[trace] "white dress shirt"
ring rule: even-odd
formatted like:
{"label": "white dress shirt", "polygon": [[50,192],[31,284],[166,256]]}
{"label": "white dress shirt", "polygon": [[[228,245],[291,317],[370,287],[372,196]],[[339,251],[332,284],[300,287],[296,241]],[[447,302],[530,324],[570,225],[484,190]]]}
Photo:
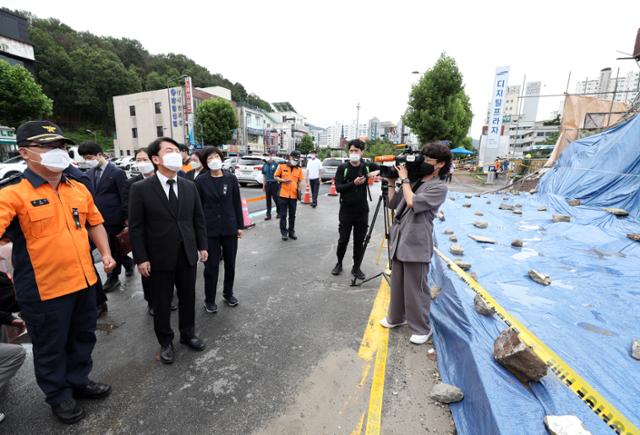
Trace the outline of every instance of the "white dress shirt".
{"label": "white dress shirt", "polygon": [[322,164],[318,158],[314,159],[309,159],[307,162],[307,166],[308,178],[311,179],[318,179],[320,176],[320,171],[322,167]]}
{"label": "white dress shirt", "polygon": [[[157,170],[156,174],[166,195],[167,195],[167,200],[169,197],[170,185],[166,182],[170,179],[168,178],[158,171]],[[178,198],[178,188],[177,175],[172,179],[176,182],[173,184],[173,188],[176,195],[176,198]]]}

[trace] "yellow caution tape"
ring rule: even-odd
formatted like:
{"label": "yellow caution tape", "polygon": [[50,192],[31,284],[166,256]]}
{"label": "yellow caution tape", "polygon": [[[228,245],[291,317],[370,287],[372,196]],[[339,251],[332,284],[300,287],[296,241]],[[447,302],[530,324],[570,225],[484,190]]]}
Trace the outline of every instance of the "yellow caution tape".
{"label": "yellow caution tape", "polygon": [[610,428],[617,434],[626,435],[640,435],[640,431],[623,413],[618,410],[572,368],[519,321],[505,310],[480,284],[465,272],[438,249],[434,248],[435,252],[448,264],[449,268],[462,278],[474,291],[484,299],[488,306],[494,308],[497,316],[503,320],[507,325],[518,332],[520,339],[527,345],[532,348],[533,352],[545,362],[553,373],[575,394]]}

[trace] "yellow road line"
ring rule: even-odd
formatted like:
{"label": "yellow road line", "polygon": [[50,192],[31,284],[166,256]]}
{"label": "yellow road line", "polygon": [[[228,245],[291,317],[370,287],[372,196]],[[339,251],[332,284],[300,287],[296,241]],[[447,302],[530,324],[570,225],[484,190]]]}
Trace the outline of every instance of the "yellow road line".
{"label": "yellow road line", "polygon": [[[380,332],[380,341],[377,347],[375,363],[367,418],[366,435],[379,435],[381,431],[381,423],[384,389],[388,344],[389,330],[378,325],[377,327],[384,330]],[[389,289],[385,280],[383,279],[380,290],[389,295]]]}
{"label": "yellow road line", "polygon": [[352,431],[351,435],[361,435],[364,421],[365,413],[362,413],[361,418],[360,416],[359,422],[355,429]]}
{"label": "yellow road line", "polygon": [[449,258],[438,249],[434,248],[435,252],[448,264],[449,268],[459,276],[496,311],[496,315],[517,332],[522,341],[533,349],[535,354],[540,357],[567,387],[575,394],[606,424],[617,434],[633,434],[640,435],[640,430],[623,414],[607,400],[571,367],[543,342],[500,305],[496,301],[481,285],[460,268]]}
{"label": "yellow road line", "polygon": [[390,298],[390,291],[388,285],[383,278],[375,299],[365,330],[358,353],[359,357],[366,361],[371,361],[376,350],[380,341],[382,332],[389,332],[379,325],[379,322],[386,314]]}

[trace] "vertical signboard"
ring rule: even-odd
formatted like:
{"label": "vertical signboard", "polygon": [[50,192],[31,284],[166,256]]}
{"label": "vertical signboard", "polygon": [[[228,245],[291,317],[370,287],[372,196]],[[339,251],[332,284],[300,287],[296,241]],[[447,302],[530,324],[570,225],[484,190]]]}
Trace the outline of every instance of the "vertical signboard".
{"label": "vertical signboard", "polygon": [[193,100],[193,93],[192,82],[191,77],[186,77],[184,83],[184,106],[186,118],[186,122],[187,130],[185,139],[187,140],[189,144],[193,144],[195,142],[194,140],[193,123],[194,125],[193,114],[194,105]]}
{"label": "vertical signboard", "polygon": [[183,127],[184,123],[183,93],[183,87],[174,87],[169,89],[170,103],[170,111],[171,121],[173,128]]}
{"label": "vertical signboard", "polygon": [[500,140],[500,135],[503,118],[503,112],[505,104],[508,78],[509,72],[509,66],[497,67],[495,76],[492,96],[490,104],[489,119],[487,142],[487,148],[498,148]]}

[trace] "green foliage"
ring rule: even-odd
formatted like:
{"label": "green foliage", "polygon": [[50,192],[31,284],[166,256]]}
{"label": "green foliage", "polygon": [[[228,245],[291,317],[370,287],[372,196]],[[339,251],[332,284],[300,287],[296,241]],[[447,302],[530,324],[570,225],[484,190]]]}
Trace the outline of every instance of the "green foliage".
{"label": "green foliage", "polygon": [[[88,133],[84,130],[67,129],[63,129],[64,136],[69,138],[79,145],[80,144],[87,141],[94,141],[94,137],[93,134]],[[104,133],[97,128],[88,128],[96,133],[96,137],[95,138],[98,144],[100,144],[105,152],[110,152],[113,148],[113,137]]]}
{"label": "green foliage", "polygon": [[461,143],[466,136],[472,122],[472,113],[470,107],[469,98],[464,91],[463,78],[454,59],[443,53],[433,67],[426,72],[412,89],[408,103],[409,107],[404,117],[405,122],[418,136],[422,143],[431,141],[448,140],[454,143]]}
{"label": "green foliage", "polygon": [[315,149],[315,144],[314,146],[313,138],[309,135],[305,135],[302,139],[298,145],[298,152],[299,150],[302,155],[308,154]]}
{"label": "green foliage", "polygon": [[[473,141],[471,137],[470,136],[466,136],[461,142],[460,145],[461,146],[468,150],[473,151],[476,149],[473,146]],[[450,148],[455,148],[456,146],[451,145]]]}
{"label": "green foliage", "polygon": [[268,111],[272,110],[269,104],[254,94],[248,93],[240,83],[234,83],[219,74],[213,73],[184,55],[172,53],[152,55],[136,40],[125,38],[102,37],[86,32],[78,32],[56,19],[40,19],[27,12],[18,12],[30,20],[29,34],[34,46],[36,61],[36,79],[48,96],[54,100],[53,118],[63,126],[81,130],[87,125],[100,126],[107,134],[114,130],[112,97],[120,94],[165,88],[168,82],[175,87],[179,82],[175,79],[184,74],[191,76],[195,87],[223,86],[231,90],[233,100],[254,105]]}
{"label": "green foliage", "polygon": [[393,144],[385,142],[379,139],[375,140],[367,143],[367,145],[363,154],[366,157],[372,158],[376,156],[385,155],[394,155],[399,154]]}
{"label": "green foliage", "polygon": [[0,60],[0,125],[4,125],[12,127],[17,127],[22,123],[29,120],[42,119],[51,115],[53,106],[52,100],[43,93],[42,89],[35,81],[32,75],[23,67],[19,65],[12,66],[4,60]]}
{"label": "green foliage", "polygon": [[322,160],[331,156],[331,150],[328,148],[320,148],[318,151],[318,157],[321,161]]}
{"label": "green foliage", "polygon": [[556,131],[547,136],[545,142],[547,144],[553,144],[555,145],[560,135],[560,131]]}
{"label": "green foliage", "polygon": [[205,144],[219,146],[225,144],[231,139],[233,131],[238,127],[238,123],[235,112],[231,104],[222,99],[215,98],[202,102],[197,108],[195,114],[195,131]]}

